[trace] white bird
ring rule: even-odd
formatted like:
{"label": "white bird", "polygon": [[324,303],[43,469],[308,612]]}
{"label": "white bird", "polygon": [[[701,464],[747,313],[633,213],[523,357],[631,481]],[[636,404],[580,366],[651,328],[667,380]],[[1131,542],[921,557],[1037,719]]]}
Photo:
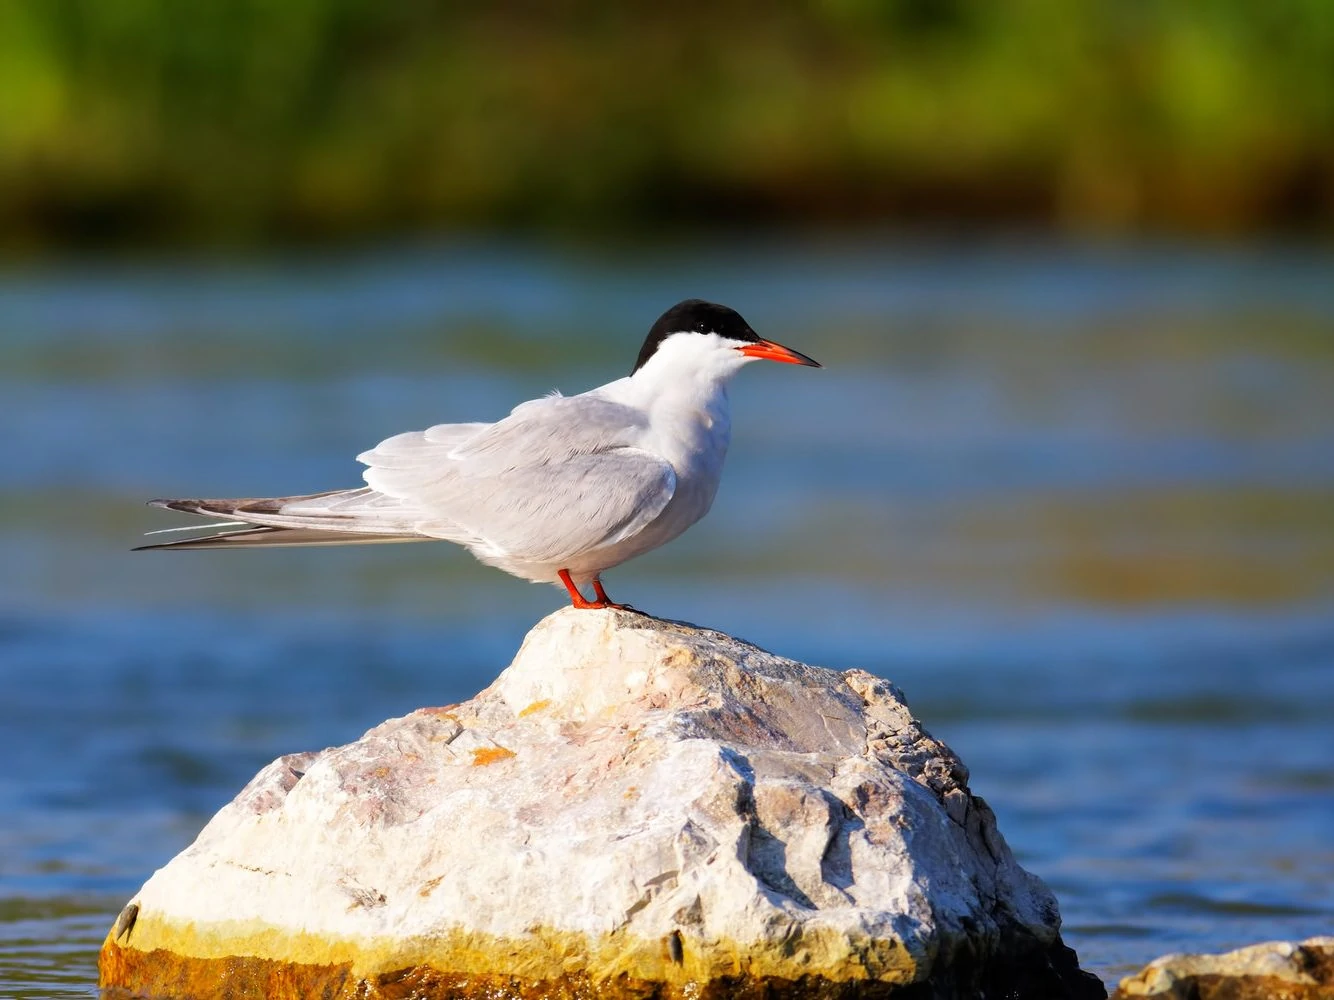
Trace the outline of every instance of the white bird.
{"label": "white bird", "polygon": [[[465,546],[478,560],[530,581],[563,584],[576,608],[625,608],[609,600],[599,576],[604,571],[674,539],[708,512],[717,490],[731,433],[727,382],[748,362],[760,359],[820,367],[812,358],[758,336],[737,311],[693,298],[673,306],[652,326],[630,375],[576,396],[553,395],[522,403],[500,422],[443,424],[391,437],[357,457],[365,466],[365,487],[298,496],[234,499],[159,499],[149,505],[230,520],[199,526],[211,533],[142,547],[147,550],[445,540]],[[579,588],[591,584],[596,598],[587,600]]]}

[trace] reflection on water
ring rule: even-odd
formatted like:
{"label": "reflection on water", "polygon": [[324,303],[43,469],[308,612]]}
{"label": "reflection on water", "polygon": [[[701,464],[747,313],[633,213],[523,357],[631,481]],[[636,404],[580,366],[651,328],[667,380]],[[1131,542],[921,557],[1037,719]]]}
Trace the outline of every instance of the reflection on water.
{"label": "reflection on water", "polygon": [[108,928],[107,913],[115,914],[123,903],[117,903],[109,897],[63,897],[54,899],[7,898],[0,907],[0,981],[4,987],[4,995],[20,1000],[70,996],[88,997],[96,994],[89,984],[96,981],[95,971],[90,968],[90,954],[95,954]]}
{"label": "reflection on water", "polygon": [[350,740],[385,717],[470,696],[506,663],[528,627],[562,596],[504,576],[443,545],[307,551],[129,554],[138,533],[177,522],[140,504],[153,495],[265,495],[355,484],[355,453],[389,434],[445,420],[491,418],[555,386],[572,393],[625,373],[657,312],[689,294],[737,306],[758,330],[821,359],[824,372],[751,365],[734,385],[734,447],[715,511],[672,546],[612,572],[612,592],[657,613],[720,627],[810,662],[872,668],[902,685],[919,714],[963,755],[1017,853],[1058,892],[1072,945],[1107,978],[1163,952],[1329,932],[1334,871],[1334,670],[1334,261],[1317,253],[999,246],[976,251],[845,245],[729,245],[602,257],[485,245],[258,264],[71,267],[0,274],[0,412],[8,445],[0,474],[0,751],[0,988],[12,995],[89,994],[96,945],[125,898],[272,756]]}

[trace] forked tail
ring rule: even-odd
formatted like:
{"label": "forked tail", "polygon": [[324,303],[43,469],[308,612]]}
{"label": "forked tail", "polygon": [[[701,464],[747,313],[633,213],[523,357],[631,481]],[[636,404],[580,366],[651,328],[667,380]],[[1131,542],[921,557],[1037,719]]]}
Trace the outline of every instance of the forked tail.
{"label": "forked tail", "polygon": [[423,518],[418,510],[366,487],[307,495],[272,498],[205,499],[161,499],[150,501],[149,505],[207,517],[222,517],[228,520],[153,532],[148,535],[191,533],[185,537],[138,547],[135,551],[162,549],[194,549],[224,546],[239,547],[360,544],[435,540],[435,536],[423,534],[415,527]]}

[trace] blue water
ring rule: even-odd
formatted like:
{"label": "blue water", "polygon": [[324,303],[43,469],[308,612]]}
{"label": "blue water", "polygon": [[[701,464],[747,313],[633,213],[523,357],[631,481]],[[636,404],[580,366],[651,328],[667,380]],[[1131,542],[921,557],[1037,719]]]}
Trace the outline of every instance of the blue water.
{"label": "blue water", "polygon": [[736,305],[760,332],[819,358],[826,370],[751,365],[734,385],[734,447],[715,511],[674,545],[609,573],[611,594],[657,613],[725,629],[784,654],[836,667],[862,666],[895,679],[930,728],[960,751],[1016,853],[1058,893],[1070,945],[1108,982],[1167,950],[1208,950],[1334,931],[1334,255],[1317,249],[910,243],[868,239],[582,249],[478,243],[239,262],[97,261],[0,271],[0,685],[0,996],[90,996],[98,944],[123,902],[271,757],[348,741],[386,717],[470,696],[506,665],[530,625],[564,600],[558,591],[513,580],[444,545],[210,553],[129,554],[140,532],[183,522],[140,503],[153,495],[264,495],[356,484],[355,454],[390,433],[447,420],[492,418],[553,386],[572,393],[625,373],[657,312],[695,294]]}

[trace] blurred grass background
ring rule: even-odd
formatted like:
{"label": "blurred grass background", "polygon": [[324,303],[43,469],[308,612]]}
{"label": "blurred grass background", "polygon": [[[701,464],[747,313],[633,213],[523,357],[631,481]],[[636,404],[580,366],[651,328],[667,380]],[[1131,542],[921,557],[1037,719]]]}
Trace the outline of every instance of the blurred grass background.
{"label": "blurred grass background", "polygon": [[0,237],[12,253],[72,246],[173,245],[226,246],[392,237],[440,229],[643,234],[706,224],[848,224],[1015,225],[1067,233],[1244,235],[1259,232],[1328,233],[1334,220],[1334,5],[1325,0],[1154,2],[1150,0],[844,0],[776,5],[740,0],[641,5],[589,2],[475,4],[368,0],[8,0],[0,5]]}

